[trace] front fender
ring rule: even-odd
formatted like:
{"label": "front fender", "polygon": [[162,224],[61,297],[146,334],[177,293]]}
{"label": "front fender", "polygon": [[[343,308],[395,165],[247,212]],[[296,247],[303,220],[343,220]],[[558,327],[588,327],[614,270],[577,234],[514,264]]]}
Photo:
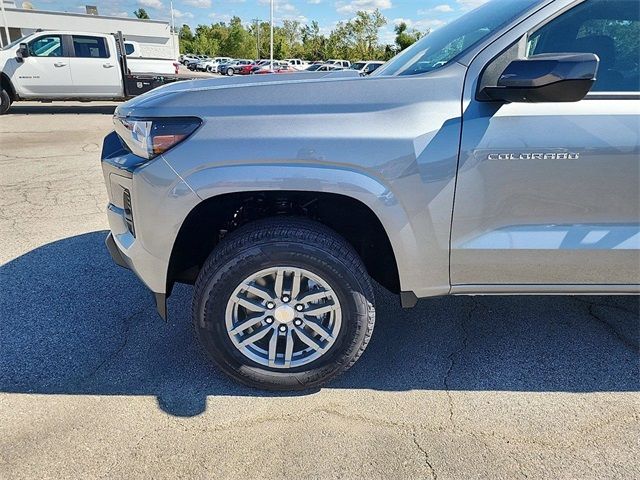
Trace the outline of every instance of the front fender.
{"label": "front fender", "polygon": [[424,252],[420,252],[420,245],[417,232],[422,228],[413,224],[409,214],[390,186],[383,180],[362,172],[343,167],[301,164],[260,164],[225,166],[214,166],[193,172],[184,180],[200,199],[204,200],[224,194],[254,191],[297,191],[330,193],[346,196],[359,201],[371,209],[380,221],[387,233],[396,258],[402,291],[413,291],[419,296],[429,296],[445,294],[449,291],[448,277],[444,276],[440,285],[425,285],[424,274],[428,267],[425,263]]}

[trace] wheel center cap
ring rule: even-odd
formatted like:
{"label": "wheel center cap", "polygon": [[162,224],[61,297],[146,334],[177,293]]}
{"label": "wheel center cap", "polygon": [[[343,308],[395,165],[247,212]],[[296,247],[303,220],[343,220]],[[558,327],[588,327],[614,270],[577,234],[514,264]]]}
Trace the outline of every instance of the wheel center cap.
{"label": "wheel center cap", "polygon": [[274,316],[277,322],[283,324],[288,323],[294,320],[295,316],[295,310],[291,307],[287,305],[281,305],[275,309]]}

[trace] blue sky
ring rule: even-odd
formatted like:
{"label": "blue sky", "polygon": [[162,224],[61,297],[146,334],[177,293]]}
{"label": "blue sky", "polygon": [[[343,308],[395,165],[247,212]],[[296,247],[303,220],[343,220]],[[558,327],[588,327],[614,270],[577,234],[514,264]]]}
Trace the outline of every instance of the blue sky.
{"label": "blue sky", "polygon": [[[276,0],[276,21],[287,18],[299,20],[304,23],[317,19],[323,31],[328,32],[338,21],[351,19],[357,10],[372,10],[378,7],[390,23],[381,30],[381,40],[385,43],[393,42],[393,25],[404,20],[409,26],[421,30],[434,29],[487,0]],[[174,0],[174,10],[177,24],[186,23],[194,27],[202,23],[206,24],[219,21],[228,21],[234,14],[246,21],[256,18],[269,19],[269,0]],[[169,0],[29,0],[36,9],[76,12],[84,12],[84,5],[97,5],[100,15],[133,16],[133,11],[139,7],[145,8],[153,19],[168,19],[170,15]],[[20,5],[23,0],[17,0],[16,4]]]}

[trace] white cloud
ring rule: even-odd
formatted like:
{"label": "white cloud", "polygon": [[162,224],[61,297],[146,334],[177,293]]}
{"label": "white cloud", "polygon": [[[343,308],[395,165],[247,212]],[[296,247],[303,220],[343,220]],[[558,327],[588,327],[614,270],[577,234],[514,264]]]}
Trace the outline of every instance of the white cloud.
{"label": "white cloud", "polygon": [[391,22],[395,25],[402,23],[406,24],[409,29],[415,29],[420,31],[433,30],[447,23],[442,20],[432,19],[428,19],[414,20],[406,18],[396,18]]}
{"label": "white cloud", "polygon": [[342,0],[336,2],[335,6],[338,13],[343,14],[352,14],[358,11],[371,11],[376,9],[383,10],[392,8],[392,0],[352,0],[348,1]]}
{"label": "white cloud", "polygon": [[183,12],[179,10],[174,8],[173,10],[175,18],[178,19],[186,19],[186,18],[190,19],[194,18],[194,15],[190,12]]}
{"label": "white cloud", "polygon": [[151,8],[157,9],[161,9],[164,7],[162,2],[160,1],[162,0],[138,0],[138,2],[141,6]]}
{"label": "white cloud", "polygon": [[211,6],[211,0],[183,0],[184,4],[198,8],[210,8]]}
{"label": "white cloud", "polygon": [[463,10],[469,10],[477,7],[487,2],[489,0],[456,0]]}

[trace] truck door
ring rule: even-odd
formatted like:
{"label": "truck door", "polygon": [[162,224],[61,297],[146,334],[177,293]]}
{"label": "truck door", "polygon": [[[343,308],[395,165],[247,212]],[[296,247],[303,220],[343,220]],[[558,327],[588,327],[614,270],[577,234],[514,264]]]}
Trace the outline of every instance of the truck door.
{"label": "truck door", "polygon": [[121,97],[123,88],[121,75],[116,52],[110,50],[106,37],[100,36],[72,35],[71,77],[77,95],[87,98],[114,98]]}
{"label": "truck door", "polygon": [[73,85],[71,80],[69,54],[63,42],[63,36],[53,34],[51,35],[42,35],[34,38],[28,42],[29,56],[23,59],[22,63],[12,60],[15,64],[15,83],[21,97],[28,98],[59,98],[69,96],[73,91]]}
{"label": "truck door", "polygon": [[[492,286],[495,291],[509,291],[508,284],[537,285],[531,289],[563,290],[562,285],[579,285],[587,291],[615,291],[640,282],[640,37],[638,0],[559,1],[567,6],[557,13],[557,2],[539,12],[509,34],[495,42],[472,62],[465,87],[463,132],[452,231],[451,276],[454,291],[472,285]],[[572,103],[520,103],[502,104],[478,101],[476,95],[485,75],[499,68],[501,73],[510,59],[559,52],[594,52],[600,59],[596,83],[585,99]]]}

